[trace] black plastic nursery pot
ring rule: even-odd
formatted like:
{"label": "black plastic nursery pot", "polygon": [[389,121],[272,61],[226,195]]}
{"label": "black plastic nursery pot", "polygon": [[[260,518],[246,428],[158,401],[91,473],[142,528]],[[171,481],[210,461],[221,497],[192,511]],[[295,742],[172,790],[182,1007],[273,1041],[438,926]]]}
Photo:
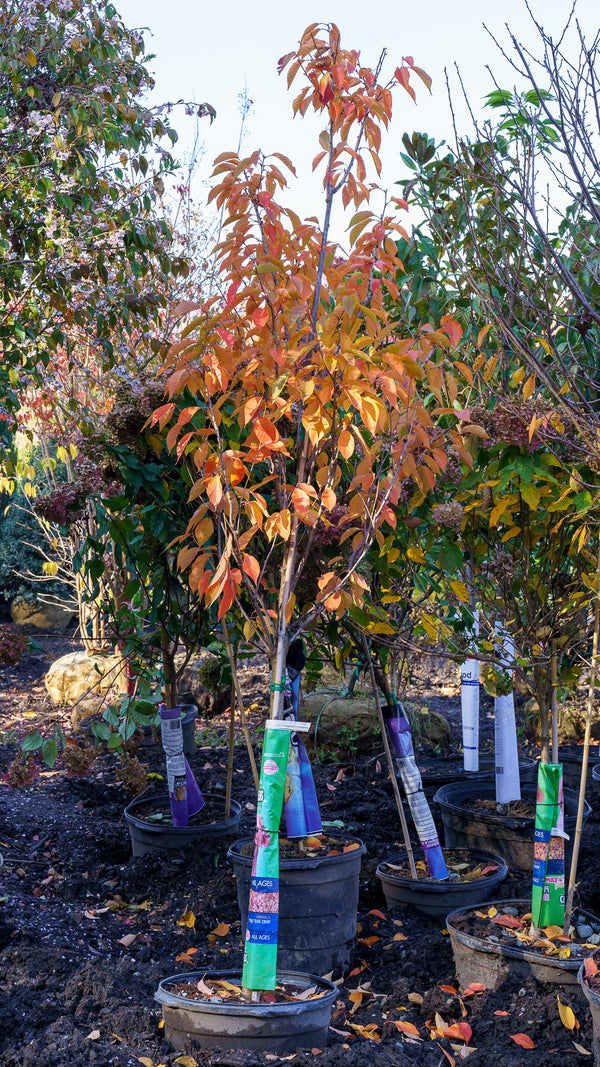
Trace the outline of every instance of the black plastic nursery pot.
{"label": "black plastic nursery pot", "polygon": [[[537,953],[526,946],[497,943],[485,938],[473,936],[457,928],[456,922],[474,909],[464,908],[450,913],[446,919],[446,927],[449,932],[457,975],[462,989],[473,983],[481,983],[488,990],[496,990],[509,978],[524,982],[530,975],[539,981],[556,985],[577,985],[581,956],[562,959]],[[515,907],[520,913],[531,909],[531,900],[514,899],[491,902],[499,912],[506,907]],[[578,908],[576,917],[597,922],[596,917]]]}
{"label": "black plastic nursery pot", "polygon": [[241,971],[228,970],[201,975],[197,972],[169,976],[160,983],[154,998],[162,1005],[166,1039],[174,1049],[183,1050],[191,1047],[232,1049],[247,1049],[256,1052],[292,1052],[298,1049],[323,1048],[326,1043],[329,1024],[333,1007],[338,991],[333,983],[316,975],[282,970],[277,972],[278,984],[293,984],[302,991],[315,986],[322,996],[304,1001],[287,1001],[279,1004],[216,1002],[211,1000],[193,1001],[172,992],[169,987],[188,980],[196,984],[199,978],[224,980],[241,985]]}
{"label": "black plastic nursery pot", "polygon": [[169,824],[151,823],[140,815],[140,811],[152,806],[169,812],[170,806],[168,794],[140,797],[129,804],[124,813],[131,837],[133,856],[140,856],[152,853],[175,850],[191,844],[201,845],[236,832],[239,825],[241,814],[241,805],[237,802],[231,799],[230,816],[226,819],[224,797],[206,793],[204,797],[209,812],[215,816],[212,820],[185,827],[175,827]]}
{"label": "black plastic nursery pot", "polygon": [[[577,753],[565,753],[559,755],[559,761],[563,766],[563,781],[564,787],[572,789],[578,793],[580,786],[583,756]],[[590,756],[588,762],[586,791],[593,791],[593,773],[595,768],[598,768],[600,773],[600,758]]]}
{"label": "black plastic nursery pot", "polygon": [[[582,964],[578,973],[578,981],[584,994],[589,1006],[592,1018],[593,1030],[593,1042],[592,1046],[596,1067],[600,1067],[600,994],[590,988],[584,973],[584,964]],[[597,952],[593,957],[598,965],[600,958]]]}
{"label": "black plastic nursery pot", "polygon": [[597,763],[594,767],[592,771],[592,776],[593,788],[596,796],[600,798],[600,763]]}
{"label": "black plastic nursery pot", "polygon": [[[518,868],[527,871],[533,870],[534,816],[522,817],[504,816],[495,812],[476,811],[464,806],[464,802],[470,800],[495,800],[495,792],[493,783],[478,783],[461,782],[447,785],[438,790],[434,798],[439,807],[444,830],[445,846],[451,848],[482,848],[502,857],[510,868]],[[572,836],[575,829],[579,794],[565,788],[564,793],[565,819],[565,831],[570,837],[565,843],[565,862],[568,867],[572,850]],[[536,797],[536,786],[524,786],[521,797],[535,805]],[[592,807],[585,801],[584,820],[589,816]]]}
{"label": "black plastic nursery pot", "polygon": [[[343,838],[343,845],[358,844],[357,848],[334,855],[280,859],[279,886],[278,964],[283,970],[298,971],[309,970],[320,975],[345,972],[350,964],[356,931],[359,882],[362,855],[366,852],[364,844],[358,838]],[[235,873],[243,936],[246,930],[253,854],[253,838],[247,838],[234,843],[227,853]]]}
{"label": "black plastic nursery pot", "polygon": [[[436,791],[443,786],[456,782],[482,782],[495,780],[495,758],[491,756],[479,757],[479,769],[475,771],[465,771],[463,764],[463,757],[450,756],[437,758],[429,766],[425,763],[419,766],[424,791],[428,799],[432,799]],[[523,784],[533,782],[537,767],[537,761],[533,758],[522,756],[519,760],[519,767],[520,779]]]}
{"label": "black plastic nursery pot", "polygon": [[[468,864],[497,866],[496,870],[485,876],[468,882],[416,880],[408,877],[404,877],[389,869],[388,864],[407,864],[407,854],[405,850],[379,865],[375,873],[381,882],[388,906],[409,905],[421,914],[432,919],[443,918],[453,909],[477,905],[490,898],[507,875],[507,865],[503,859],[489,852],[477,849],[451,850],[465,852],[465,860]],[[415,861],[423,860],[425,855],[422,849],[415,849],[414,853]],[[448,864],[450,850],[444,849],[444,856]]]}

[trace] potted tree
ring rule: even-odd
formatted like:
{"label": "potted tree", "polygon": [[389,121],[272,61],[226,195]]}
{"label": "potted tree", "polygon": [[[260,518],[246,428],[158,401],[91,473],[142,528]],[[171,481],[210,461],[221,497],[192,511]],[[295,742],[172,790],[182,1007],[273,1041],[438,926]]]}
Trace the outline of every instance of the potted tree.
{"label": "potted tree", "polygon": [[[366,156],[378,163],[380,132],[390,122],[393,85],[401,84],[414,98],[413,73],[429,85],[430,78],[406,58],[388,84],[381,81],[382,63],[373,71],[363,66],[357,52],[342,50],[338,27],[311,25],[304,33],[299,48],[279,61],[291,84],[300,75],[305,80],[293,106],[303,116],[310,108],[325,119],[315,166],[324,165],[325,210],[322,229],[314,220],[303,221],[276,199],[294,168],[286,158],[225,153],[218,158],[211,198],[229,219],[217,251],[223,293],[208,301],[171,351],[170,401],[153,413],[153,424],[169,429],[167,439],[194,471],[195,512],[180,546],[179,563],[200,603],[217,604],[220,619],[235,605],[244,620],[244,635],[270,656],[270,723],[282,722],[289,646],[326,610],[340,618],[352,603],[360,603],[368,582],[361,572],[370,545],[386,524],[394,528],[396,504],[406,477],[426,488],[447,459],[420,391],[437,344],[427,331],[409,337],[392,329],[383,294],[398,291],[395,278],[400,265],[394,236],[404,231],[390,211],[404,204],[384,198],[380,215],[366,204],[374,189],[366,180]],[[351,548],[312,575],[313,596],[300,607],[296,589],[314,562],[312,550],[320,523]],[[246,945],[248,967],[262,923],[274,930],[277,901],[264,899],[254,882]],[[330,240],[331,214],[335,197],[355,210],[350,222],[350,252],[345,254]],[[272,967],[268,975],[252,980],[255,998],[276,985]],[[447,432],[468,463],[469,457],[460,430],[451,418]],[[186,389],[195,401],[177,414],[176,398]],[[263,828],[258,825],[254,859],[263,846]]]}

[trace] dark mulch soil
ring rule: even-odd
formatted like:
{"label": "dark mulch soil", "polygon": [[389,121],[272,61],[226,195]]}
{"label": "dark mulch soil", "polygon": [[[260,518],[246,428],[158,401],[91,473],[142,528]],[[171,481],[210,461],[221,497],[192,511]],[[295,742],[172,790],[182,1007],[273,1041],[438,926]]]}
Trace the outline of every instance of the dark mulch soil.
{"label": "dark mulch soil", "polygon": [[[132,859],[123,810],[130,799],[115,779],[115,755],[102,752],[85,778],[70,778],[60,764],[22,791],[0,784],[0,847],[5,863],[0,873],[0,1064],[4,1067],[132,1067],[140,1062],[172,1065],[179,1055],[166,1047],[159,1024],[161,1011],[152,998],[160,980],[174,974],[233,968],[241,963],[240,923],[235,882],[225,854],[234,837],[224,838],[206,848]],[[300,1067],[318,1062],[326,1067],[376,1065],[383,1067],[444,1067],[452,1059],[461,1064],[459,1040],[441,1036],[441,1024],[467,1022],[471,1030],[469,1067],[540,1067],[591,1061],[576,1050],[573,1041],[591,1050],[592,1032],[587,1005],[577,986],[562,990],[535,981],[506,982],[500,990],[463,996],[458,986],[448,934],[443,924],[421,918],[408,908],[387,908],[375,870],[402,847],[398,816],[381,757],[360,761],[341,776],[335,764],[315,764],[314,772],[324,820],[334,824],[333,832],[358,835],[367,845],[360,882],[359,927],[352,968],[340,986],[326,1049],[298,1053],[292,1062]],[[65,725],[69,717],[47,701],[41,680],[50,660],[67,649],[54,647],[54,655],[27,657],[20,668],[0,668],[0,773],[6,769],[25,731],[42,723],[51,734],[57,721]],[[592,797],[593,810],[582,840],[577,903],[600,916],[600,804]],[[223,795],[226,775],[225,724],[214,720],[191,764],[203,791]],[[236,743],[233,797],[243,806],[238,838],[253,833],[256,799],[245,747]],[[448,713],[458,742],[458,689],[446,676],[443,686],[423,685],[420,694],[436,710]],[[194,1051],[198,1065],[277,1064],[274,1056]],[[528,897],[531,877],[513,869],[499,892],[503,900]],[[155,775],[163,773],[160,745],[140,749],[140,757]],[[574,1012],[580,1027],[573,1035],[560,1021],[556,993]],[[494,705],[483,701],[482,744],[489,750]],[[521,1049],[510,1036],[525,1033],[534,1042],[534,1050]],[[418,1036],[394,1025],[404,1021],[417,1029]],[[419,763],[440,753],[419,752]],[[151,790],[162,784],[154,777]]]}

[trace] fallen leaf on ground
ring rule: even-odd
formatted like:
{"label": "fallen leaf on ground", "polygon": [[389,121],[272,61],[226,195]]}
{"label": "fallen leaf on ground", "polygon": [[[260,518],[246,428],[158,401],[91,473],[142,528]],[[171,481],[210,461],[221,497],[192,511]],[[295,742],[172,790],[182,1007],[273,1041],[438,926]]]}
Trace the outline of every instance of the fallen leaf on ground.
{"label": "fallen leaf on ground", "polygon": [[493,1013],[496,1016],[506,1017],[509,1016],[509,1012],[501,1010],[498,1010]]}
{"label": "fallen leaf on ground", "polygon": [[571,1031],[579,1026],[578,1022],[571,1007],[561,1002],[560,997],[557,995],[557,1004],[560,1018],[565,1028]]}
{"label": "fallen leaf on ground", "polygon": [[397,942],[407,940],[407,936],[401,932],[399,931],[394,935],[392,940]]}
{"label": "fallen leaf on ground", "polygon": [[100,1030],[96,1029],[97,1030],[93,1030],[87,1035],[86,1040],[97,1041],[100,1037]]}
{"label": "fallen leaf on ground", "polygon": [[456,996],[457,991],[454,987],[446,984],[441,984],[438,988],[443,991],[451,994]]}
{"label": "fallen leaf on ground", "polygon": [[194,928],[195,926],[196,918],[194,914],[191,910],[186,910],[182,916],[180,920],[176,921],[178,926],[184,926],[190,928]]}
{"label": "fallen leaf on ground", "polygon": [[584,960],[584,973],[586,977],[590,977],[597,973],[598,967],[594,959],[589,957]]}
{"label": "fallen leaf on ground", "polygon": [[385,921],[387,917],[379,910],[377,909],[373,909],[368,912],[369,915],[373,915]]}
{"label": "fallen leaf on ground", "polygon": [[135,942],[137,935],[133,934],[128,934],[119,939],[117,943],[122,945],[127,948],[131,946]]}
{"label": "fallen leaf on ground", "polygon": [[173,1062],[180,1065],[180,1067],[198,1067],[198,1061],[190,1055],[184,1055],[176,1058]]}
{"label": "fallen leaf on ground", "polygon": [[[221,937],[225,936],[230,930],[230,926],[225,923],[219,923],[211,932],[211,934]],[[193,917],[195,924],[195,918],[192,913],[188,913]]]}
{"label": "fallen leaf on ground", "polygon": [[468,985],[463,992],[462,995],[465,998],[470,996],[482,994],[482,993],[486,992],[486,987],[482,984],[473,982]]}
{"label": "fallen leaf on ground", "polygon": [[419,1037],[420,1037],[420,1033],[416,1026],[410,1022],[406,1021],[393,1020],[393,1024],[399,1031]]}
{"label": "fallen leaf on ground", "polygon": [[412,992],[408,994],[408,1000],[413,1003],[419,1005],[423,1004],[424,999],[422,995],[416,992]]}
{"label": "fallen leaf on ground", "polygon": [[516,1044],[525,1049],[531,1049],[535,1048],[535,1044],[529,1036],[523,1033],[518,1033],[514,1035],[510,1035],[511,1038]]}
{"label": "fallen leaf on ground", "polygon": [[590,1056],[592,1055],[592,1053],[576,1042],[572,1042],[575,1048],[581,1055]]}

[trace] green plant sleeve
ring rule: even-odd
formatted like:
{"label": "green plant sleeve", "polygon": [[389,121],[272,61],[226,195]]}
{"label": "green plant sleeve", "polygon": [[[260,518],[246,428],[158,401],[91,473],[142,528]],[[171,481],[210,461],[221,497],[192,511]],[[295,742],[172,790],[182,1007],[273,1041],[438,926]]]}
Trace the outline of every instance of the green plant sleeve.
{"label": "green plant sleeve", "polygon": [[246,988],[256,990],[273,990],[276,984],[277,941],[279,901],[279,828],[282,810],[291,731],[297,725],[279,720],[270,720],[266,722],[258,796],[255,841],[243,966],[242,984]]}
{"label": "green plant sleeve", "polygon": [[532,925],[539,928],[556,924],[562,926],[564,922],[565,888],[564,873],[564,824],[563,771],[562,764],[546,764],[540,763],[538,773],[534,844],[534,856],[532,890]]}

